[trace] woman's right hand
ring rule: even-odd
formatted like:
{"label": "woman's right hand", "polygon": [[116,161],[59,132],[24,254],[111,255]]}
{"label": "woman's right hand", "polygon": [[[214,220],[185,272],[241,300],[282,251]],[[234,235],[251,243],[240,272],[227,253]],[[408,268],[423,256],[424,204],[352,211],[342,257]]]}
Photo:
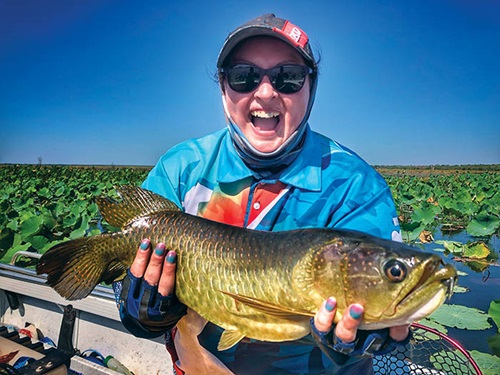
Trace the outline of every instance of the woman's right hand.
{"label": "woman's right hand", "polygon": [[124,324],[134,335],[139,336],[144,332],[165,332],[171,329],[187,312],[187,307],[178,300],[174,292],[175,284],[176,260],[176,253],[172,251],[167,252],[164,243],[157,243],[153,252],[150,240],[144,239],[139,246],[136,256],[122,283],[118,301],[121,319]]}
{"label": "woman's right hand", "polygon": [[159,243],[155,246],[155,250],[151,253],[151,244],[149,239],[143,239],[139,247],[135,258],[130,268],[131,274],[137,278],[141,278],[152,286],[157,286],[159,293],[165,297],[174,293],[175,282],[176,262],[177,257],[175,251],[166,251],[165,243]]}

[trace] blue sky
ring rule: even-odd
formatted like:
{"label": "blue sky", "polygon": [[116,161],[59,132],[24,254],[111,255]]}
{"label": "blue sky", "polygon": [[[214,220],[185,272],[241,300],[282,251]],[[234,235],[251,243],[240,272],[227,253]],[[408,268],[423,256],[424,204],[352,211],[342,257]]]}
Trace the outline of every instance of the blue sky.
{"label": "blue sky", "polygon": [[487,164],[500,162],[500,2],[496,0],[426,0],[224,1],[204,1],[18,0],[0,0],[0,163],[37,163],[40,156],[44,164],[86,164],[153,165],[166,150],[182,140],[207,134],[225,126],[218,85],[212,79],[219,50],[227,34],[237,26],[255,16],[272,12],[297,24],[309,35],[314,52],[321,55],[319,88],[310,121],[311,127],[354,150],[372,165]]}

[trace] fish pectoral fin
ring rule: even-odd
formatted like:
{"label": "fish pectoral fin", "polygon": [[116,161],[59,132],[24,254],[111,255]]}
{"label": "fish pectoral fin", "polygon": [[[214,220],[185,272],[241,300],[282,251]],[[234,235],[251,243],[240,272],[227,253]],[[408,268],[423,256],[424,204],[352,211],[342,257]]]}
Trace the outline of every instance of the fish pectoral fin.
{"label": "fish pectoral fin", "polygon": [[113,262],[108,266],[108,270],[105,276],[102,281],[108,284],[110,284],[121,279],[125,276],[128,266],[122,262],[118,260],[117,260]]}
{"label": "fish pectoral fin", "polygon": [[235,345],[245,337],[246,336],[239,331],[237,330],[225,330],[222,334],[217,349],[220,351],[226,350],[234,346]]}
{"label": "fish pectoral fin", "polygon": [[307,311],[289,307],[279,305],[265,301],[260,300],[255,298],[232,293],[218,290],[222,293],[232,297],[235,301],[248,306],[263,313],[283,319],[296,319],[298,315],[310,317],[315,315],[309,311]]}

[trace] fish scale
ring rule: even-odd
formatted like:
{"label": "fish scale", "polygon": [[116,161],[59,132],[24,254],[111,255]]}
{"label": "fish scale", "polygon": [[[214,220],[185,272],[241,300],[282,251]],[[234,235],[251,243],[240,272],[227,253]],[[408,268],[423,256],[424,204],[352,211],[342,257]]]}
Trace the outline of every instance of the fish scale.
{"label": "fish scale", "polygon": [[164,242],[167,249],[177,252],[176,293],[179,300],[206,319],[225,329],[218,346],[220,350],[228,349],[244,337],[265,341],[283,341],[299,339],[309,333],[309,321],[326,297],[335,296],[337,300],[336,322],[350,303],[362,303],[366,309],[360,327],[364,329],[375,329],[410,323],[430,314],[441,305],[451,290],[456,278],[456,270],[450,265],[444,265],[440,257],[416,249],[404,244],[374,237],[360,232],[322,228],[312,228],[278,232],[266,232],[241,228],[215,222],[181,212],[172,202],[149,191],[137,187],[125,186],[117,189],[123,198],[120,202],[105,198],[96,200],[102,215],[111,224],[123,228],[120,232],[78,239],[59,244],[44,253],[37,266],[37,274],[46,273],[48,284],[64,297],[70,300],[85,298],[100,281],[109,283],[122,279],[133,261],[139,244],[143,238],[149,238],[152,243]]}

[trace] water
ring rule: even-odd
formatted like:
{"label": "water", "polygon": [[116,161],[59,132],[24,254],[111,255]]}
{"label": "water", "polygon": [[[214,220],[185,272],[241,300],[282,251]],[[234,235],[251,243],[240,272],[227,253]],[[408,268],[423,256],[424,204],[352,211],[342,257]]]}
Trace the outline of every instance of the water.
{"label": "water", "polygon": [[[500,299],[500,264],[497,259],[496,264],[491,265],[485,270],[481,272],[471,269],[466,263],[453,260],[453,255],[449,255],[439,252],[446,262],[453,263],[457,270],[467,273],[467,276],[459,276],[458,285],[470,289],[465,293],[456,293],[445,303],[463,305],[469,307],[474,307],[487,313],[491,302],[496,299]],[[468,350],[477,350],[486,353],[500,355],[500,353],[494,351],[488,344],[488,338],[498,334],[497,327],[492,321],[492,328],[485,330],[469,330],[448,328],[448,335],[459,342]],[[478,240],[468,235],[465,231],[457,234],[444,234],[438,230],[434,234],[434,240],[458,241],[457,242],[465,243]],[[500,237],[496,235],[484,241],[492,252],[500,253]],[[443,247],[434,243],[429,243],[422,246],[427,250],[433,251],[437,248]]]}

